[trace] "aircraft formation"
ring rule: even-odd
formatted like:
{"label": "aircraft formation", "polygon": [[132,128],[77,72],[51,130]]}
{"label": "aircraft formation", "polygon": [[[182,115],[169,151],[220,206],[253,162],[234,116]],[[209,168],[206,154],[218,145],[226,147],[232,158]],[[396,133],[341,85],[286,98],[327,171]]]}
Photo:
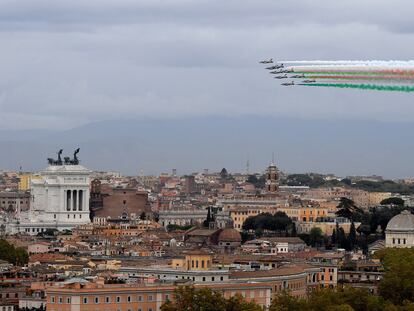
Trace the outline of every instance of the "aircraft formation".
{"label": "aircraft formation", "polygon": [[290,79],[290,81],[281,83],[282,86],[304,86],[327,87],[370,90],[409,92],[414,92],[414,61],[353,61],[349,60],[341,61],[286,61],[276,62],[271,58],[268,60],[263,60],[258,63],[271,65],[264,68],[276,79]]}
{"label": "aircraft formation", "polygon": [[[271,66],[265,67],[266,70],[269,70],[269,73],[273,75],[275,79],[295,79],[306,78],[304,74],[300,74],[288,76],[287,74],[289,73],[293,73],[294,72],[293,68],[286,68],[284,63],[278,63],[273,61],[273,57],[268,60],[263,60],[258,62],[261,64],[274,64]],[[296,83],[292,80],[293,81],[281,83],[281,85],[286,86],[292,86]],[[301,82],[305,83],[311,83],[316,81],[308,79]]]}

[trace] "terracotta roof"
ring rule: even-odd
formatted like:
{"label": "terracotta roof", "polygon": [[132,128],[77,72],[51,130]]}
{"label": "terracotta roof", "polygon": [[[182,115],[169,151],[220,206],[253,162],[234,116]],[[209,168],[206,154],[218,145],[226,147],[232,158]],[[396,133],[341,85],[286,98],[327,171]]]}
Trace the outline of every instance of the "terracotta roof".
{"label": "terracotta roof", "polygon": [[220,229],[197,229],[190,231],[186,233],[189,236],[210,236],[218,231]]}
{"label": "terracotta roof", "polygon": [[236,230],[232,228],[226,228],[221,231],[218,238],[220,242],[221,241],[236,242],[241,242],[242,239],[240,233]]}

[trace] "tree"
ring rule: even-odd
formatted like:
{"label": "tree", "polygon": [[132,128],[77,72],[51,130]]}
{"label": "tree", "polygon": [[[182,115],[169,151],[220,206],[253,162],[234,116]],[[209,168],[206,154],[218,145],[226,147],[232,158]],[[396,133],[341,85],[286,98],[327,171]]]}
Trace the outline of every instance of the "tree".
{"label": "tree", "polygon": [[270,307],[269,306],[269,311],[298,311],[307,310],[306,307],[307,303],[304,301],[292,296],[288,291],[282,291],[282,292],[276,295],[273,300]]}
{"label": "tree", "polygon": [[207,209],[208,210],[206,220],[204,220],[203,225],[203,226],[208,228],[210,226],[210,222],[214,221],[214,216],[212,216],[211,212],[211,208],[209,205]]}
{"label": "tree", "polygon": [[220,173],[220,177],[223,181],[224,180],[228,179],[229,175],[227,170],[225,169],[227,168],[223,168]]}
{"label": "tree", "polygon": [[349,250],[351,250],[355,247],[356,243],[356,231],[354,222],[352,220],[351,224],[350,231],[348,235],[348,242]]}
{"label": "tree", "polygon": [[385,271],[384,276],[379,285],[379,293],[383,298],[392,302],[397,305],[401,305],[406,300],[414,302],[414,249],[404,248],[387,248],[374,253],[380,259],[383,264]]}
{"label": "tree", "polygon": [[337,243],[337,233],[336,229],[333,229],[333,231],[331,237],[331,243],[334,245],[338,244]]}
{"label": "tree", "polygon": [[381,205],[391,205],[400,206],[404,206],[405,202],[403,199],[396,197],[392,197],[385,199],[380,202]]}
{"label": "tree", "polygon": [[29,260],[29,256],[27,252],[24,248],[19,247],[15,249],[15,264],[21,266],[23,266],[27,264]]}
{"label": "tree", "polygon": [[348,248],[347,245],[347,240],[345,232],[343,228],[341,227],[339,227],[337,233],[337,243],[338,247],[346,249]]}
{"label": "tree", "polygon": [[264,188],[266,179],[265,178],[263,175],[258,178],[257,177],[256,175],[249,175],[247,182],[252,184],[256,187],[255,188],[261,189]]}
{"label": "tree", "polygon": [[307,300],[301,299],[290,296],[288,292],[283,292],[275,296],[268,311],[299,311],[303,310],[308,311],[331,311],[335,310],[340,311],[371,311],[390,310],[391,304],[387,305],[388,309],[385,308],[386,305],[380,297],[372,295],[367,289],[357,289],[350,287],[346,287],[342,289],[338,288],[337,290],[325,289],[318,290],[311,293]]}
{"label": "tree", "polygon": [[322,231],[319,227],[315,227],[311,229],[309,235],[309,242],[311,246],[316,247],[319,245],[321,245],[323,242],[323,236]]}
{"label": "tree", "polygon": [[363,212],[360,208],[355,205],[354,201],[350,199],[345,197],[341,197],[337,209],[336,216],[347,218],[353,221],[355,214],[359,213],[363,213]]}
{"label": "tree", "polygon": [[260,306],[253,302],[248,302],[238,295],[228,299],[224,298],[221,292],[212,290],[208,288],[195,289],[194,287],[184,286],[186,287],[178,287],[174,292],[174,299],[165,303],[161,306],[161,311],[261,311],[262,309]]}
{"label": "tree", "polygon": [[3,260],[7,261],[15,265],[22,265],[20,266],[27,264],[28,262],[29,257],[27,251],[23,248],[19,248],[21,247],[16,248],[11,244],[6,241],[7,240],[0,239],[0,259]]}
{"label": "tree", "polygon": [[292,226],[293,222],[284,212],[278,212],[273,215],[269,213],[264,213],[254,216],[248,217],[243,224],[242,228],[247,231],[252,230],[256,230],[281,232],[285,232]]}
{"label": "tree", "polygon": [[297,231],[295,223],[292,223],[292,229],[290,235],[290,236],[295,237],[297,236]]}
{"label": "tree", "polygon": [[259,305],[252,301],[250,302],[246,302],[241,295],[236,295],[229,298],[226,302],[226,311],[263,311],[263,310]]}

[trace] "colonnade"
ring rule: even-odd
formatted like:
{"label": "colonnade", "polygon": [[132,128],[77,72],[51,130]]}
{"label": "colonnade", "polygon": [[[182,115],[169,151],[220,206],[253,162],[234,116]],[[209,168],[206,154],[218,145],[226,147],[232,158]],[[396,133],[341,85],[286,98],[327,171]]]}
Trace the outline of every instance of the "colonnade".
{"label": "colonnade", "polygon": [[85,191],[83,190],[66,190],[64,191],[65,195],[64,194],[65,205],[66,211],[82,211],[84,206],[84,197]]}

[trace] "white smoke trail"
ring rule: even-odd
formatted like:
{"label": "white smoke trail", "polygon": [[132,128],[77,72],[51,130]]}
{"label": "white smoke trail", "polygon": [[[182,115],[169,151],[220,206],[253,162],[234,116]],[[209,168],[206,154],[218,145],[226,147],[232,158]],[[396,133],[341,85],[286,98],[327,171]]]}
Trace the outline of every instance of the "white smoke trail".
{"label": "white smoke trail", "polygon": [[366,72],[387,71],[391,70],[394,71],[414,71],[414,64],[411,66],[385,66],[363,65],[355,65],[357,64],[349,65],[340,65],[336,64],[334,65],[317,65],[295,66],[287,66],[286,69],[290,69],[295,72],[308,71],[310,72],[315,71],[319,71],[323,72],[324,71],[328,72],[333,71],[342,71],[353,72],[362,71]]}
{"label": "white smoke trail", "polygon": [[289,60],[285,61],[280,61],[281,63],[288,64],[299,64],[322,65],[349,65],[372,66],[381,66],[392,67],[399,66],[403,67],[410,66],[408,67],[414,66],[414,60],[400,61],[402,60],[391,60],[387,61],[381,60],[337,60],[333,61],[323,60]]}

